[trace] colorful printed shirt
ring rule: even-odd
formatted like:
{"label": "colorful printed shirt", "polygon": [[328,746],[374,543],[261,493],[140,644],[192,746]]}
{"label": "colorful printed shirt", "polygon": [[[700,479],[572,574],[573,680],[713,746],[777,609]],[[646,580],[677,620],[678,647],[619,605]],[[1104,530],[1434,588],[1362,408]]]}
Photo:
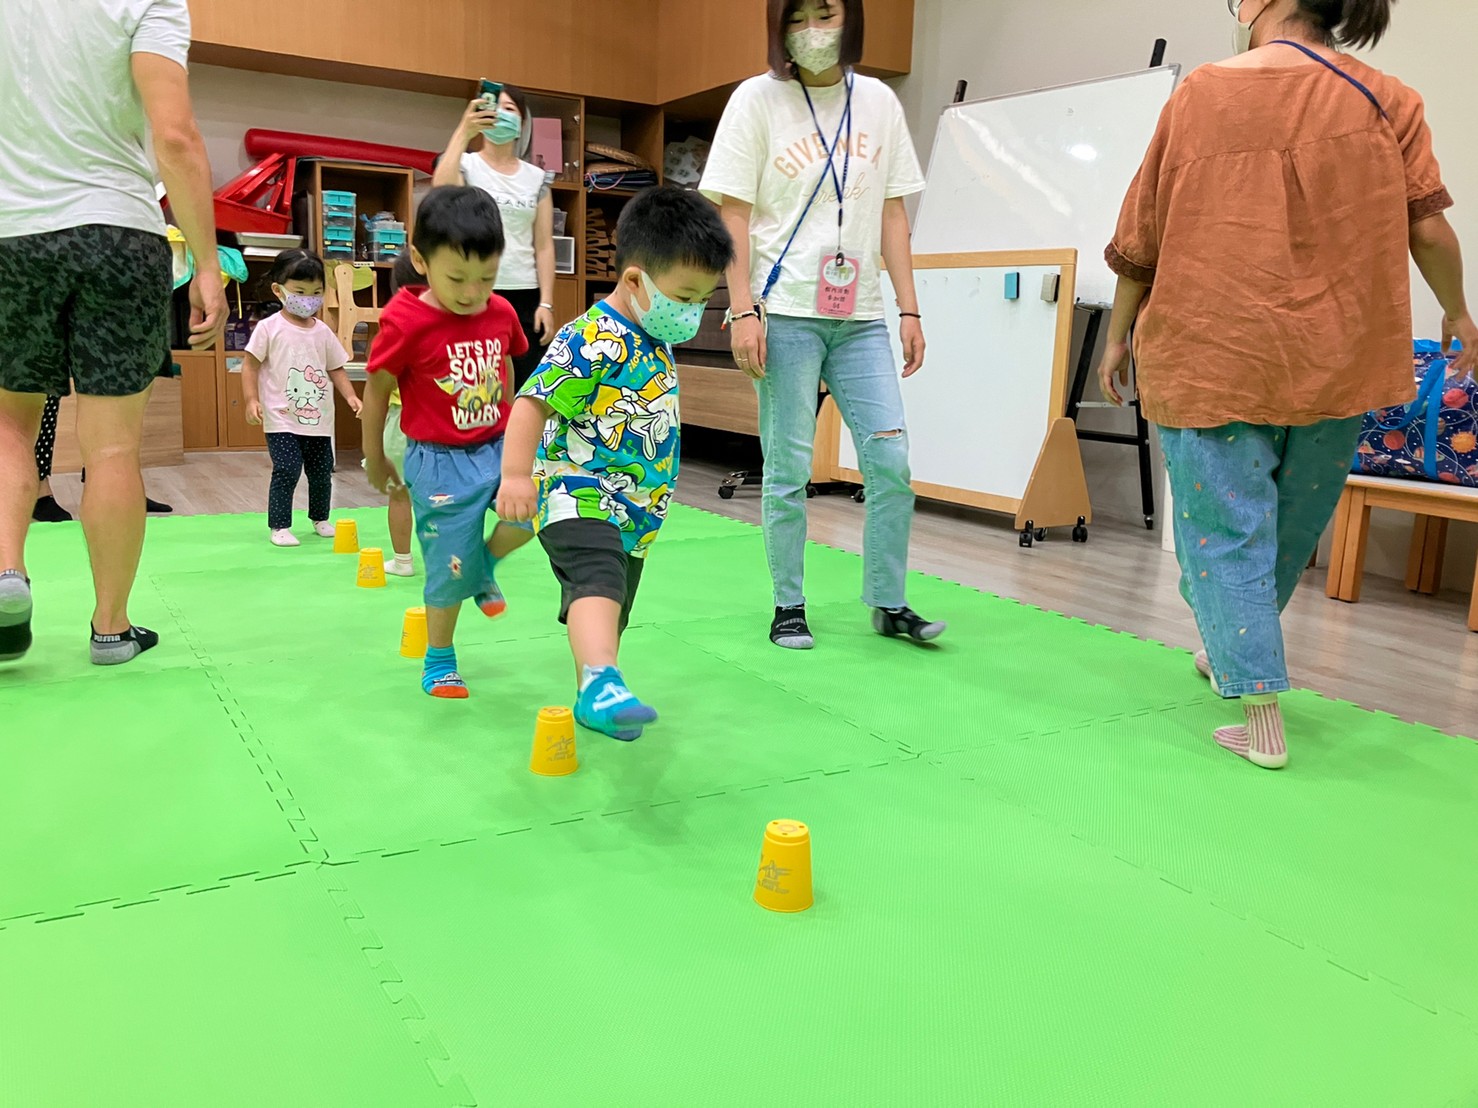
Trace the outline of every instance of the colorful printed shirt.
{"label": "colorful printed shirt", "polygon": [[559,332],[522,395],[538,398],[556,411],[546,427],[537,456],[534,476],[540,492],[535,531],[559,521],[580,518],[607,520],[621,530],[626,550],[635,557],[644,557],[663,523],[678,476],[680,430],[677,376],[668,345],[656,341],[603,300]]}
{"label": "colorful printed shirt", "polygon": [[504,433],[511,405],[510,358],[527,352],[527,339],[510,304],[495,293],[484,311],[470,317],[454,314],[421,299],[422,289],[402,289],[383,310],[367,364],[371,372],[387,372],[397,379],[403,404],[402,429],[410,440],[449,446],[476,446],[497,440]]}

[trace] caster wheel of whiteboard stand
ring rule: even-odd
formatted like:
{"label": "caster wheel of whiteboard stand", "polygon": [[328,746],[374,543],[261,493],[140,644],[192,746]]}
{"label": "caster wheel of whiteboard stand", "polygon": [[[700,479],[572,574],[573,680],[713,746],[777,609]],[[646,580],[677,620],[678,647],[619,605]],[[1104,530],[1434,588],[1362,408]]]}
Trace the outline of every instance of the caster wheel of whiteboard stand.
{"label": "caster wheel of whiteboard stand", "polygon": [[814,483],[808,483],[805,491],[807,499],[815,498],[818,494],[818,490]]}
{"label": "caster wheel of whiteboard stand", "polygon": [[854,502],[861,504],[866,502],[866,490],[860,487],[853,495]]}
{"label": "caster wheel of whiteboard stand", "polygon": [[1072,534],[1072,541],[1075,543],[1087,543],[1088,539],[1088,531],[1084,517],[1079,517],[1077,524],[1073,529]]}
{"label": "caster wheel of whiteboard stand", "polygon": [[1037,528],[1034,533],[1035,542],[1046,542],[1048,535],[1048,531],[1044,528]]}
{"label": "caster wheel of whiteboard stand", "polygon": [[1147,530],[1153,531],[1155,528],[1155,521],[1153,516],[1145,516],[1145,525]]}
{"label": "caster wheel of whiteboard stand", "polygon": [[731,500],[734,496],[735,490],[732,486],[726,485],[720,485],[718,489],[718,495],[723,500]]}
{"label": "caster wheel of whiteboard stand", "polygon": [[1036,531],[1033,521],[1028,520],[1024,528],[1019,534],[1019,547],[1030,549],[1034,544],[1034,535]]}

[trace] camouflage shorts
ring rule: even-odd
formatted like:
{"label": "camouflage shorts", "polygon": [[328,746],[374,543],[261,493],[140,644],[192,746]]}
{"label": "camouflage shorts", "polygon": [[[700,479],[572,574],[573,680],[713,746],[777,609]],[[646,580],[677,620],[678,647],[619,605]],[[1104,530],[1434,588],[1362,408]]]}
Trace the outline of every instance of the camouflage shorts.
{"label": "camouflage shorts", "polygon": [[168,354],[172,270],[170,249],[163,235],[107,225],[90,225],[34,236],[0,239],[0,388],[14,392],[66,396],[74,382],[78,393],[95,396],[131,396],[147,390]]}

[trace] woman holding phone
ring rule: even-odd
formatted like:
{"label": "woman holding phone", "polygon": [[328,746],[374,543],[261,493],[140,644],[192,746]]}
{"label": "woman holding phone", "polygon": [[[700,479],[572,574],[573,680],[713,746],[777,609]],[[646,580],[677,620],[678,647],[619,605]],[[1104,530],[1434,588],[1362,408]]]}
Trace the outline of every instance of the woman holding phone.
{"label": "woman holding phone", "polygon": [[551,182],[555,176],[521,158],[527,147],[532,121],[525,95],[517,88],[503,85],[495,105],[480,97],[470,102],[436,169],[432,184],[478,187],[492,196],[500,209],[507,245],[500,265],[496,289],[513,307],[528,340],[529,352],[514,359],[516,388],[521,388],[533,373],[541,358],[540,347],[550,344],[556,331],[553,299],[555,268]]}

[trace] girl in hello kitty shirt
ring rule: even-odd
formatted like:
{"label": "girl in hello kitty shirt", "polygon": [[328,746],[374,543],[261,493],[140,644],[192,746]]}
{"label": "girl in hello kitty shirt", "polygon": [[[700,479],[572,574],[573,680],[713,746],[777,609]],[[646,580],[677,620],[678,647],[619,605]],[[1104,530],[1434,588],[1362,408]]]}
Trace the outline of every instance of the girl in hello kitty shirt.
{"label": "girl in hello kitty shirt", "polygon": [[268,503],[268,524],[272,545],[288,547],[301,545],[292,530],[294,492],[305,468],[309,487],[309,516],[319,537],[332,538],[335,530],[328,520],[332,490],[334,415],[333,390],[338,392],[357,416],[362,406],[343,367],[349,358],[334,332],[316,316],[322,310],[325,285],[325,264],[314,252],[295,248],[277,256],[271,276],[273,293],[284,308],[257,325],[246,350],[243,371],[243,393],[248,424],[263,425],[273,466]]}

